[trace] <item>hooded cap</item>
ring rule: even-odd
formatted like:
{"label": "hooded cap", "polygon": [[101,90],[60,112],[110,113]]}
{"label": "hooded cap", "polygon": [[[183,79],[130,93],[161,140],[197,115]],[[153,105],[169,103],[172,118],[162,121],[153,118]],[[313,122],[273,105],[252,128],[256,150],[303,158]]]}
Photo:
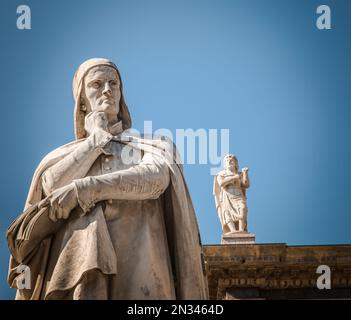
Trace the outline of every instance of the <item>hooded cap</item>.
{"label": "hooded cap", "polygon": [[74,76],[73,83],[73,93],[75,101],[74,116],[74,123],[75,135],[76,139],[86,138],[86,132],[84,127],[85,121],[85,116],[87,115],[87,111],[82,98],[83,85],[83,81],[85,76],[91,68],[102,65],[105,66],[109,66],[115,69],[118,75],[120,82],[120,86],[121,96],[119,104],[120,109],[118,114],[118,118],[122,123],[123,131],[131,127],[131,119],[129,111],[124,99],[123,92],[123,87],[121,77],[116,65],[111,61],[107,59],[103,58],[94,58],[86,61],[81,64],[78,68]]}

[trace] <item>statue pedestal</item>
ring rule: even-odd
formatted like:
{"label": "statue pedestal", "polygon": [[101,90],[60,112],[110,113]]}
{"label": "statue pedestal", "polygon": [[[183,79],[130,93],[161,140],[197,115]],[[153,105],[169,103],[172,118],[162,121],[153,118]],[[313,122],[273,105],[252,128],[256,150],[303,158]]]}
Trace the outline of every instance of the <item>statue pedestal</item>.
{"label": "statue pedestal", "polygon": [[229,233],[222,235],[221,244],[255,244],[255,234],[247,232],[232,232],[234,233]]}

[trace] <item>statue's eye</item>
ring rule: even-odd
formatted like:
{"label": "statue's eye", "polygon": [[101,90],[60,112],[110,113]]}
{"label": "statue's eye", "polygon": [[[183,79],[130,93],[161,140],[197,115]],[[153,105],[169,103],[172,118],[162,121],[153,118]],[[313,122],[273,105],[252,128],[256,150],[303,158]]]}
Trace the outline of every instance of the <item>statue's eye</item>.
{"label": "statue's eye", "polygon": [[118,84],[118,81],[116,80],[111,80],[110,83],[110,85],[115,86],[119,85]]}
{"label": "statue's eye", "polygon": [[101,86],[101,85],[100,81],[95,81],[92,83],[92,87],[96,89],[100,88]]}

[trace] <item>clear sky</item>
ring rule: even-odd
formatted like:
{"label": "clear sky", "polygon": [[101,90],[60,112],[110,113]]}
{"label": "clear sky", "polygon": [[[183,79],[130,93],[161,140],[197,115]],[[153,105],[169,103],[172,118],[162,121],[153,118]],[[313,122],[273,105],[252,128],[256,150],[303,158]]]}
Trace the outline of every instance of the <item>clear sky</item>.
{"label": "clear sky", "polygon": [[[316,244],[351,243],[350,190],[350,164],[351,104],[350,100],[351,66],[351,2],[347,0],[329,1],[302,0],[286,1],[260,0],[136,1],[89,1],[85,0],[59,1],[2,0],[0,5],[1,63],[1,145],[0,260],[0,298],[13,298],[13,293],[6,284],[9,254],[5,237],[6,228],[22,210],[33,173],[40,160],[51,150],[73,139],[73,113],[72,78],[78,64],[91,57],[108,57],[119,66],[124,85],[124,94],[133,119],[133,128],[143,131],[143,120],[153,120],[153,129],[166,128],[171,130],[191,128],[216,129],[226,128],[230,130],[230,151],[239,157],[239,165],[250,167],[251,187],[248,191],[249,231],[254,232],[259,243]],[[196,211],[204,244],[220,243],[221,229],[214,203],[209,165],[194,164],[185,166],[186,177]],[[16,7],[21,4],[28,4],[32,11],[32,29],[19,31],[16,27]],[[316,8],[323,3],[331,6],[332,30],[316,29]]]}

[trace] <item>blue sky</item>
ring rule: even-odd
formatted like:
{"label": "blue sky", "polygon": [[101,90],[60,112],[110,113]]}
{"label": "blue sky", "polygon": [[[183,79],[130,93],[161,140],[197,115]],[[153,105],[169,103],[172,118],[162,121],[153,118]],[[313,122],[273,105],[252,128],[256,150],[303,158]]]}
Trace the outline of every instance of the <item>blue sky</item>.
{"label": "blue sky", "polygon": [[[0,231],[3,236],[0,242],[0,298],[13,298],[13,291],[7,289],[6,279],[9,253],[4,235],[9,224],[22,210],[34,170],[46,153],[73,139],[73,116],[72,77],[79,64],[90,57],[107,57],[116,62],[122,75],[125,97],[133,118],[133,126],[142,132],[144,120],[153,120],[153,128],[184,129],[215,129],[228,128],[230,132],[230,151],[238,156],[240,166],[250,166],[251,187],[248,192],[249,230],[255,233],[258,243],[317,244],[351,243],[350,227],[349,190],[351,154],[349,138],[351,133],[350,60],[351,2],[346,0],[330,1],[299,0],[289,1],[268,0],[138,1],[52,1],[25,1],[5,0],[0,3],[1,62],[2,124],[0,128],[1,140],[1,174]],[[184,170],[196,211],[204,244],[216,244],[220,242],[221,229],[214,204],[210,165],[187,165]],[[16,7],[21,4],[28,4],[32,11],[32,29],[21,31],[16,28]],[[316,8],[321,4],[330,5],[332,15],[332,30],[316,29]]]}

